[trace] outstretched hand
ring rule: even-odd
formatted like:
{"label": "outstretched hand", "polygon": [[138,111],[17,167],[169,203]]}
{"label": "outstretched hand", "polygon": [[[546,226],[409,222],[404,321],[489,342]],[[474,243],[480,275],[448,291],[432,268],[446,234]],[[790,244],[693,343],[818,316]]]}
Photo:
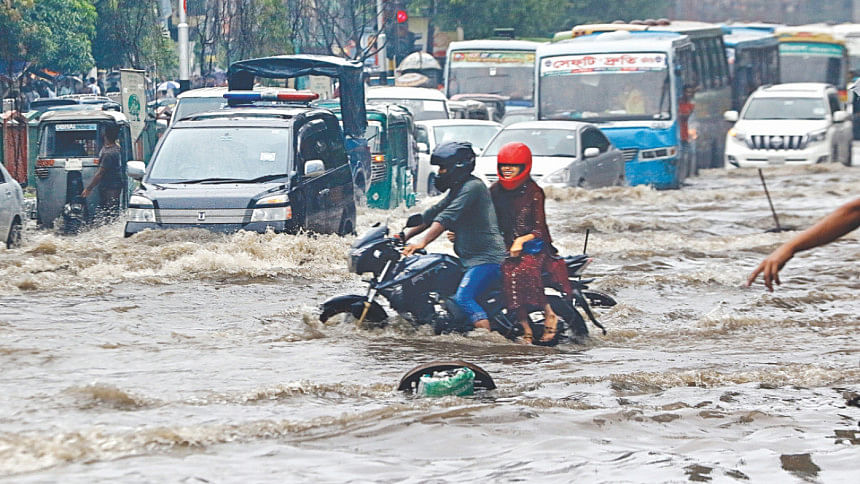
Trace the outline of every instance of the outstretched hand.
{"label": "outstretched hand", "polygon": [[411,256],[416,252],[425,248],[426,244],[423,242],[416,243],[410,244],[403,249],[402,254],[405,256]]}
{"label": "outstretched hand", "polygon": [[770,292],[773,292],[773,282],[780,286],[779,272],[783,267],[794,255],[794,251],[786,244],[781,246],[773,252],[759,264],[749,277],[745,286],[750,287],[760,273],[763,275],[764,284]]}

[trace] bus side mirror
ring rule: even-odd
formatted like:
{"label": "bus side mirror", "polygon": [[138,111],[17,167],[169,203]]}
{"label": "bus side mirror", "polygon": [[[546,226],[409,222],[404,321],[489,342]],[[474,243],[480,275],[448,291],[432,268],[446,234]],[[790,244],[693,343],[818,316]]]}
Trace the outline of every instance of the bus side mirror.
{"label": "bus side mirror", "polygon": [[731,110],[729,111],[724,112],[724,116],[725,121],[732,122],[737,122],[739,118],[739,114],[737,111]]}
{"label": "bus side mirror", "polygon": [[145,171],[145,165],[143,161],[133,160],[127,162],[127,166],[126,170],[128,176],[135,180],[139,181],[143,178]]}

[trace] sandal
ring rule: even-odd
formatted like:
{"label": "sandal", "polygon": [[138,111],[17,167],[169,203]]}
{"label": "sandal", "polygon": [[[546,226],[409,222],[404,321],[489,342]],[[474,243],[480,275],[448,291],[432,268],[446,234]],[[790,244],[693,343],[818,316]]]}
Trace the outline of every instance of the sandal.
{"label": "sandal", "polygon": [[557,333],[558,319],[557,315],[552,325],[546,324],[550,319],[546,319],[544,323],[544,330],[541,338],[538,343],[551,343],[556,336]]}
{"label": "sandal", "polygon": [[524,334],[516,339],[515,341],[519,344],[526,345],[533,345],[534,343],[534,337],[533,333],[529,332],[531,333]]}

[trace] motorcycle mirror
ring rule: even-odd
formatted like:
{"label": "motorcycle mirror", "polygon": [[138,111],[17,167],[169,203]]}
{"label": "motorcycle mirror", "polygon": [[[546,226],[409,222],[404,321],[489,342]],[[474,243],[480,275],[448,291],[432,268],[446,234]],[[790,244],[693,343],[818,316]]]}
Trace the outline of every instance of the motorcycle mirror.
{"label": "motorcycle mirror", "polygon": [[409,217],[406,222],[406,227],[410,228],[419,226],[423,224],[423,217],[420,213],[418,214],[414,214]]}

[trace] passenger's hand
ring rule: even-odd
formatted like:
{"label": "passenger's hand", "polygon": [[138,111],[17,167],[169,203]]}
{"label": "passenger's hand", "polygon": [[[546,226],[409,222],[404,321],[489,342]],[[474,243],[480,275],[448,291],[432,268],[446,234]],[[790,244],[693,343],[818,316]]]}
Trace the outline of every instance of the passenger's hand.
{"label": "passenger's hand", "polygon": [[515,240],[510,249],[510,253],[512,257],[519,257],[521,254],[523,249],[523,245],[517,241],[516,242]]}
{"label": "passenger's hand", "polygon": [[91,195],[92,191],[89,189],[84,189],[81,193],[81,197],[83,198],[87,198]]}
{"label": "passenger's hand", "polygon": [[402,252],[403,256],[408,256],[412,255],[417,251],[424,249],[426,245],[423,241],[421,242],[415,243],[407,245]]}
{"label": "passenger's hand", "polygon": [[763,274],[764,284],[770,292],[773,292],[773,283],[781,285],[778,273],[789,259],[793,258],[794,252],[789,245],[783,245],[773,252],[759,264],[749,277],[746,284],[748,288],[756,279],[759,274]]}
{"label": "passenger's hand", "polygon": [[451,231],[448,231],[447,233],[447,237],[450,242],[454,243],[456,239],[456,235],[455,232]]}

